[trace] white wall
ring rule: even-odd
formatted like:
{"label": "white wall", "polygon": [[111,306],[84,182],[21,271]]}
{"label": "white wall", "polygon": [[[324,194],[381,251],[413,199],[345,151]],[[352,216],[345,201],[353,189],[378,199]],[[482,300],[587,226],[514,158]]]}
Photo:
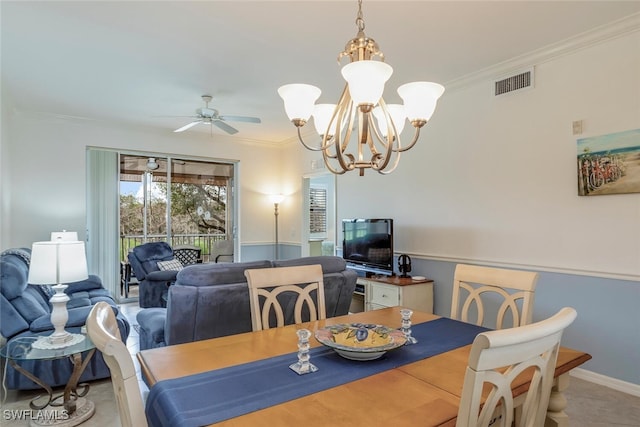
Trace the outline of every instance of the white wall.
{"label": "white wall", "polygon": [[[369,172],[363,178],[354,173],[339,177],[339,219],[346,217],[391,217],[395,219],[396,251],[440,259],[457,259],[498,264],[531,266],[559,271],[640,280],[640,194],[577,197],[576,168],[576,139],[637,128],[640,122],[640,31],[630,35],[605,42],[541,64],[536,64],[535,89],[496,98],[491,95],[491,80],[476,83],[444,94],[430,123],[425,127],[420,142],[404,156],[398,169],[388,177]],[[584,134],[572,136],[573,120],[584,120]]]}
{"label": "white wall", "polygon": [[[413,274],[434,278],[435,313],[449,316],[454,265],[464,262],[541,271],[536,291],[534,322],[549,316],[564,306],[576,307],[579,316],[563,336],[563,345],[590,353],[593,358],[582,367],[609,386],[640,396],[640,372],[637,365],[640,355],[640,310],[640,194],[578,197],[576,177],[576,138],[606,134],[640,127],[640,28],[634,32],[536,65],[536,88],[496,99],[491,97],[491,79],[446,92],[417,146],[404,156],[398,169],[387,177],[368,172],[363,178],[354,173],[338,176],[338,219],[353,217],[394,217],[395,253],[407,253],[413,257]],[[584,120],[584,134],[572,136],[573,120]]]}
{"label": "white wall", "polygon": [[10,226],[10,237],[2,242],[2,248],[30,246],[33,241],[48,239],[50,231],[64,229],[77,230],[83,239],[86,225],[85,164],[85,152],[87,146],[206,157],[216,159],[240,159],[239,199],[240,219],[240,242],[245,243],[271,241],[271,218],[262,214],[264,195],[270,193],[280,182],[278,149],[262,144],[234,142],[224,136],[195,133],[172,134],[172,132],[126,127],[90,121],[71,121],[43,115],[37,116],[23,113],[12,116],[9,144],[8,172],[3,170],[3,184],[6,175],[11,182],[10,221],[3,221],[3,227]]}
{"label": "white wall", "polygon": [[10,149],[9,138],[9,134],[12,102],[0,86],[0,92],[2,96],[2,101],[0,104],[0,248],[8,247],[10,236],[10,196],[11,192],[9,166],[9,153]]}

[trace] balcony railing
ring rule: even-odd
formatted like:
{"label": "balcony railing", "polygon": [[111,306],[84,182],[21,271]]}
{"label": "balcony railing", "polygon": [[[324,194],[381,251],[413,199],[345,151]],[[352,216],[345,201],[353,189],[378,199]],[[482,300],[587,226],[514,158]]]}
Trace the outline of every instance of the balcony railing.
{"label": "balcony railing", "polygon": [[[201,248],[201,255],[204,262],[209,262],[212,255],[215,242],[228,239],[225,234],[181,234],[179,235],[173,235],[168,243],[173,247],[180,245],[189,245],[196,246]],[[147,235],[146,240],[144,235],[128,235],[120,236],[120,261],[126,261],[128,252],[134,247],[145,243],[159,241],[167,241],[167,236],[164,234]]]}

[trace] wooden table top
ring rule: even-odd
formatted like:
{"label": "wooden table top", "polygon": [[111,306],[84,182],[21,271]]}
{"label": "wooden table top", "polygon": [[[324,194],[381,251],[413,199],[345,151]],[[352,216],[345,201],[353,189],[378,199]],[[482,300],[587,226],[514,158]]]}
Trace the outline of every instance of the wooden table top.
{"label": "wooden table top", "polygon": [[[215,425],[236,426],[255,426],[267,419],[271,425],[340,426],[414,425],[433,426],[454,426],[470,349],[469,345],[448,352],[359,380],[222,422]],[[162,380],[181,377],[297,351],[296,329],[305,328],[314,331],[326,325],[351,322],[373,323],[400,328],[400,307],[392,307],[252,333],[248,333],[141,351],[138,355],[142,373],[150,387]],[[589,360],[591,355],[561,347],[555,375],[560,375]],[[440,316],[414,311],[411,322],[418,323],[433,320]],[[523,378],[514,391],[517,395],[527,390],[527,379]],[[321,346],[313,338],[310,342],[312,347]]]}

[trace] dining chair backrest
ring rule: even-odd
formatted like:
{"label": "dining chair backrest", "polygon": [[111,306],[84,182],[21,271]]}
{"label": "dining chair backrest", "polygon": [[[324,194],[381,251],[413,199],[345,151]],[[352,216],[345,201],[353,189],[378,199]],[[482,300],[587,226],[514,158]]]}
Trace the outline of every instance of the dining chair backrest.
{"label": "dining chair backrest", "polygon": [[[257,331],[271,328],[270,319],[274,314],[276,323],[274,326],[280,327],[285,325],[285,318],[293,316],[295,324],[304,322],[303,313],[306,306],[310,321],[326,318],[326,308],[324,292],[324,285],[322,268],[319,264],[301,266],[254,269],[245,269],[245,274],[249,287],[252,324],[253,331]],[[281,300],[286,295],[297,294],[293,306],[282,307]],[[315,303],[312,294],[315,290],[316,298]],[[284,312],[292,309],[292,313]]]}
{"label": "dining chair backrest", "polygon": [[[510,327],[522,326],[531,323],[532,318],[536,284],[538,279],[538,273],[533,272],[459,264],[455,268],[451,312],[451,318],[499,329]],[[494,325],[485,323],[485,311],[492,304],[498,306]],[[513,320],[510,325],[504,325],[509,319]],[[475,323],[470,320],[475,313]]]}
{"label": "dining chair backrest", "polygon": [[[465,376],[456,427],[464,427],[511,426],[514,416],[514,399],[512,393],[512,383],[524,370],[533,375],[522,405],[522,414],[518,425],[524,427],[538,427],[544,425],[562,333],[574,320],[577,314],[573,308],[565,307],[551,317],[542,321],[524,326],[480,333],[476,337],[472,345]],[[489,390],[486,399],[483,403],[483,389]]]}
{"label": "dining chair backrest", "polygon": [[111,378],[122,427],[142,427],[147,426],[147,422],[137,376],[132,358],[125,344],[121,341],[119,330],[112,307],[105,302],[98,302],[92,309],[86,321],[87,333],[97,349],[101,351],[111,374]]}

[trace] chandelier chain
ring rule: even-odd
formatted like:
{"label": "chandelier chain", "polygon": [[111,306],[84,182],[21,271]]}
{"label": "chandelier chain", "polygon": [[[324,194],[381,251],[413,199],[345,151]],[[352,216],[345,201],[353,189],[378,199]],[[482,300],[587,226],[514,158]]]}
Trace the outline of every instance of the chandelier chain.
{"label": "chandelier chain", "polygon": [[358,28],[359,33],[360,32],[364,32],[365,26],[365,24],[362,11],[362,0],[358,0],[358,10],[357,17],[355,22]]}

